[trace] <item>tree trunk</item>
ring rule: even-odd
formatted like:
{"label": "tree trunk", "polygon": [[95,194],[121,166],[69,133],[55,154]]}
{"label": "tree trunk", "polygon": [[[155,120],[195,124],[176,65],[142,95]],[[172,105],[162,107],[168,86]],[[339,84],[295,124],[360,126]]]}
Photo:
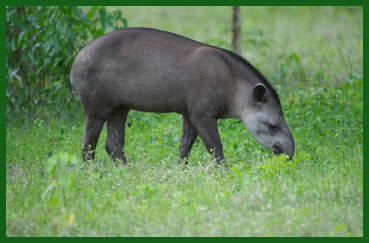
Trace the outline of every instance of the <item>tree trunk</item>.
{"label": "tree trunk", "polygon": [[232,41],[233,51],[238,54],[241,55],[241,35],[240,16],[240,7],[238,6],[233,6],[233,18],[232,25],[233,37]]}

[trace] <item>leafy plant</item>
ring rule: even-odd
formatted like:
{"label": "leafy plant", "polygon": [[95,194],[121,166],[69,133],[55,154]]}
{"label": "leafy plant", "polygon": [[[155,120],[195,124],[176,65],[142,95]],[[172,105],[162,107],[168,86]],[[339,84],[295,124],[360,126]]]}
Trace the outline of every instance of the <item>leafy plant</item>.
{"label": "leafy plant", "polygon": [[105,7],[94,6],[86,12],[75,6],[57,6],[53,7],[33,6],[7,6],[6,11],[6,85],[7,107],[7,117],[15,116],[19,119],[19,113],[33,114],[38,113],[41,104],[54,106],[55,115],[64,110],[62,106],[69,106],[77,102],[76,97],[69,94],[71,90],[69,80],[70,68],[75,56],[81,48],[89,39],[98,37],[109,31],[123,27],[127,27],[127,21],[119,10],[107,11]]}

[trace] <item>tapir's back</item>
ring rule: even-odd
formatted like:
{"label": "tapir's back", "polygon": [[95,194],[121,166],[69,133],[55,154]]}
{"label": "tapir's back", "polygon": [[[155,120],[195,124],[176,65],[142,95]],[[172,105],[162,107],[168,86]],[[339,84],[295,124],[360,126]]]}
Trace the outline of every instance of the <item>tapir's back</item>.
{"label": "tapir's back", "polygon": [[204,70],[199,67],[200,60],[194,58],[197,49],[206,45],[168,32],[143,28],[128,28],[109,33],[92,41],[81,50],[74,62],[71,73],[71,83],[85,107],[91,104],[102,106],[107,105],[111,106],[122,105],[138,110],[158,112],[166,112],[184,109],[184,97],[188,91],[189,87],[194,87],[188,82],[196,82]]}

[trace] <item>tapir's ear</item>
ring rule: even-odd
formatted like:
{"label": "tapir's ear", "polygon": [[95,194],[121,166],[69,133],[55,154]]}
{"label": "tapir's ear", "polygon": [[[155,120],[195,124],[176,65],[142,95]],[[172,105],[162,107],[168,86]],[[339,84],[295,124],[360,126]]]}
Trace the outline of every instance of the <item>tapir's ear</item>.
{"label": "tapir's ear", "polygon": [[263,83],[260,83],[256,84],[253,88],[252,93],[253,97],[256,102],[261,102],[263,99],[265,95],[265,89],[266,91],[265,85],[261,84]]}

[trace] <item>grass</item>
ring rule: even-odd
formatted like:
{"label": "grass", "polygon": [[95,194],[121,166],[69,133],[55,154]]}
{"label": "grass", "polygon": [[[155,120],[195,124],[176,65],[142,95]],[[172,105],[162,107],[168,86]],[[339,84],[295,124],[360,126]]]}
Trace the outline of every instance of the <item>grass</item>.
{"label": "grass", "polygon": [[[106,134],[105,127],[98,143],[95,161],[86,163],[80,160],[80,145],[84,121],[82,110],[66,111],[67,116],[41,116],[31,120],[14,121],[7,124],[6,195],[6,232],[8,236],[363,236],[363,149],[362,8],[256,7],[244,7],[243,12],[243,54],[269,78],[279,93],[286,118],[296,141],[296,157],[288,162],[283,156],[276,156],[256,143],[239,121],[230,119],[218,121],[226,159],[221,169],[216,166],[199,139],[195,143],[188,166],[178,164],[178,147],[181,129],[181,116],[173,114],[130,113],[126,134],[126,154],[129,165],[115,168],[104,149]],[[165,29],[230,49],[230,7],[120,7],[132,26],[147,26]]]}

